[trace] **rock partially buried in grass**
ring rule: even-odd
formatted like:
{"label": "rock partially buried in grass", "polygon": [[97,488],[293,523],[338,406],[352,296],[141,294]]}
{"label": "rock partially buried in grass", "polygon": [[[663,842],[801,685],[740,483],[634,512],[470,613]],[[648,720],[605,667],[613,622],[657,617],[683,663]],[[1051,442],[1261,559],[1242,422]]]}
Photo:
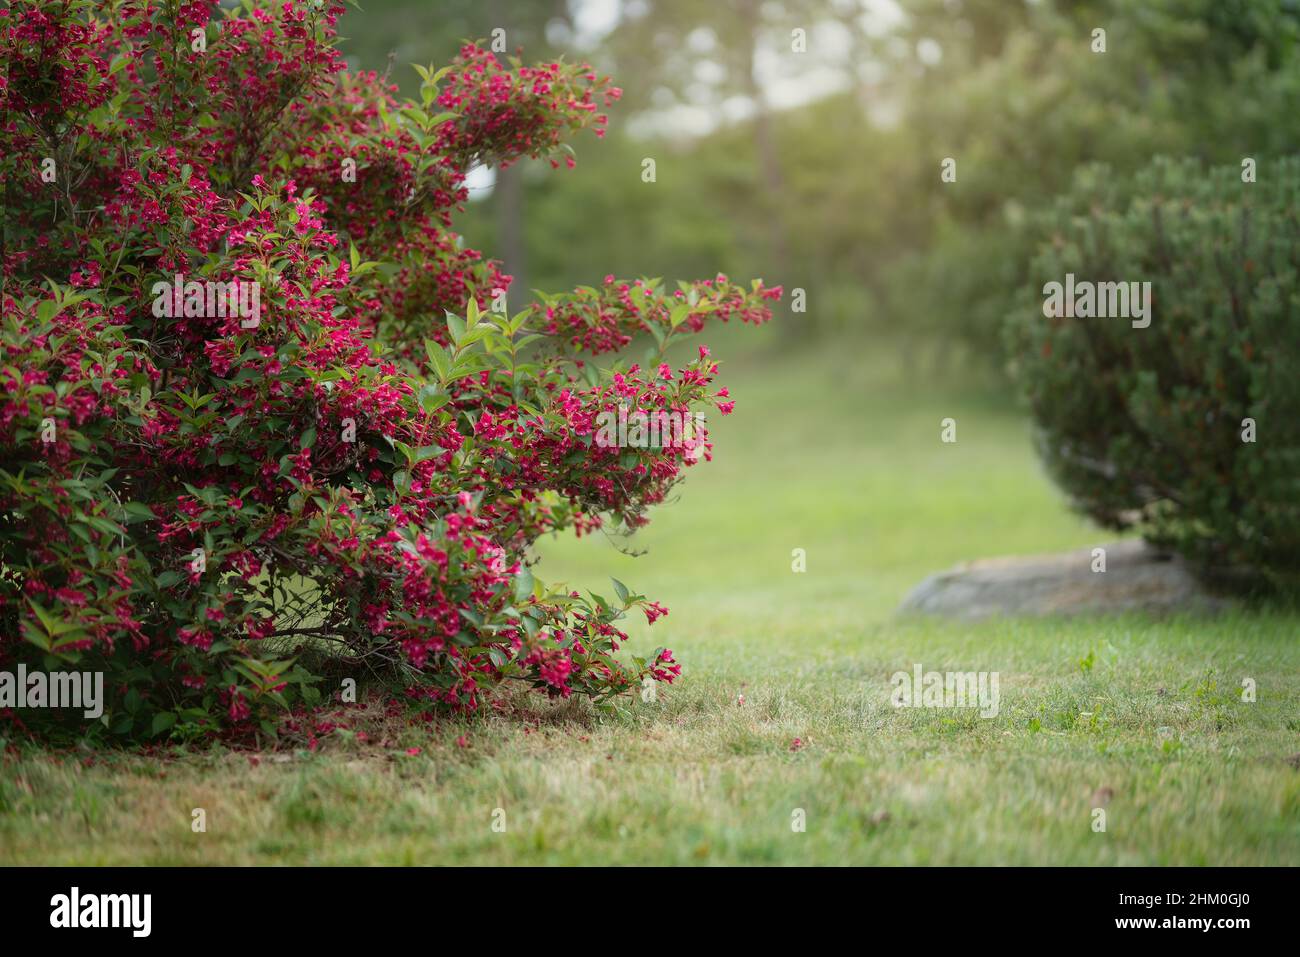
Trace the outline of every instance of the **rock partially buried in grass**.
{"label": "rock partially buried in grass", "polygon": [[1217,611],[1228,606],[1229,599],[1210,593],[1181,559],[1156,549],[1137,539],[1105,544],[1104,571],[1095,570],[1099,565],[1094,548],[1047,555],[1002,557],[962,563],[948,571],[931,576],[911,591],[900,607],[900,614],[921,613],[971,620],[1000,616],[1034,616],[1131,611]]}

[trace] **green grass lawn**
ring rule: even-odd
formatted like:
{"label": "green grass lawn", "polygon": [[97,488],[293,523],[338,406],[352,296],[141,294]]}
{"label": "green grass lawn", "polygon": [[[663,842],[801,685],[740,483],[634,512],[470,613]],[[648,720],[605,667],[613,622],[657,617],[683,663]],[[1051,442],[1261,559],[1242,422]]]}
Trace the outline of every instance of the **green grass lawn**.
{"label": "green grass lawn", "polygon": [[[672,608],[653,628],[634,623],[632,648],[672,647],[685,668],[682,680],[650,702],[629,698],[615,714],[597,715],[582,701],[552,707],[534,696],[516,695],[500,713],[409,729],[378,719],[371,743],[336,735],[317,753],[90,754],[25,751],[0,759],[0,863],[415,863],[1278,864],[1300,862],[1300,771],[1288,760],[1300,750],[1300,615],[1277,610],[1194,618],[1117,617],[965,623],[894,618],[898,601],[921,577],[967,558],[1071,548],[1107,540],[1068,512],[1034,460],[1024,419],[1001,388],[899,370],[893,354],[855,349],[794,355],[736,350],[710,336],[738,403],[736,415],[714,422],[717,461],[699,467],[643,533],[621,545],[648,553],[631,558],[603,537],[545,543],[538,576],[608,593],[610,574]],[[998,671],[1002,709],[993,719],[965,710],[893,709],[888,676],[919,661],[927,670]],[[958,420],[957,444],[938,441],[945,415]],[[807,572],[790,570],[795,548],[807,550]],[[192,809],[206,811],[207,832],[191,831]],[[1257,702],[1240,700],[1245,677],[1257,682]],[[1093,832],[1093,808],[1105,805],[1106,831]],[[791,829],[800,809],[807,828]]]}

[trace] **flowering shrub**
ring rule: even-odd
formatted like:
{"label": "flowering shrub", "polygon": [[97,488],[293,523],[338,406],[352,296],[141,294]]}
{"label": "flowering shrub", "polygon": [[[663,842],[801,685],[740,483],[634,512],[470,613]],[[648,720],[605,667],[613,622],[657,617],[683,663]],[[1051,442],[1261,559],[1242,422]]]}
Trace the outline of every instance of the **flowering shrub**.
{"label": "flowering shrub", "polygon": [[[224,12],[212,2],[76,1],[14,4],[0,22],[7,77],[0,77],[7,222],[0,366],[0,668],[53,666],[106,671],[109,694],[103,725],[124,737],[275,728],[278,712],[321,704],[344,676],[375,676],[418,703],[472,710],[509,677],[556,696],[612,696],[645,680],[672,681],[680,669],[667,649],[620,660],[621,618],[638,607],[651,623],[667,610],[616,581],[612,599],[545,587],[527,570],[530,546],[545,532],[637,525],[711,446],[703,429],[682,443],[612,448],[594,441],[600,418],[622,408],[650,414],[733,407],[706,347],[680,369],[662,360],[667,346],[713,319],[764,322],[781,291],[717,278],[664,290],[658,281],[614,281],[549,298],[511,315],[501,307],[511,280],[449,230],[472,165],[541,157],[572,165],[564,137],[605,126],[600,110],[620,93],[584,66],[508,67],[472,44],[446,70],[423,69],[419,102],[402,101],[376,74],[348,74],[331,44],[338,7],[288,1]],[[661,356],[646,369],[613,355],[646,332]]]}
{"label": "flowering shrub", "polygon": [[1293,307],[1300,263],[1300,160],[1280,158],[1260,167],[1258,182],[1245,182],[1241,165],[1207,168],[1195,161],[1157,161],[1129,184],[1102,168],[1087,168],[1050,215],[1055,235],[1036,260],[1032,272],[1039,284],[1064,282],[1068,273],[1090,283],[1150,283],[1150,312],[1140,318],[1095,316],[1045,306],[1037,288],[1009,322],[1009,342],[1036,421],[1039,449],[1050,470],[1081,511],[1108,528],[1134,528],[1156,543],[1176,549],[1207,573],[1230,584],[1295,588],[1300,582],[1300,349],[1300,313]]}

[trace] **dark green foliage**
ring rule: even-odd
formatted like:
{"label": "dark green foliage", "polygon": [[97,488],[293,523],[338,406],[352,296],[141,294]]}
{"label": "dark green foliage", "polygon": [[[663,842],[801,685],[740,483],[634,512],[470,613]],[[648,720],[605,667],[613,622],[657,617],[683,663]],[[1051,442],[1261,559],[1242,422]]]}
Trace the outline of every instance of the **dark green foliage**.
{"label": "dark green foliage", "polygon": [[[1193,161],[1158,160],[1130,182],[1099,166],[1084,170],[1050,216],[1051,237],[1031,267],[1031,284],[1008,323],[1008,345],[1036,421],[1038,446],[1051,473],[1083,512],[1110,529],[1136,527],[1152,542],[1170,546],[1197,562],[1211,576],[1290,589],[1300,580],[1300,297],[1297,292],[1300,246],[1297,198],[1300,187],[1300,159],[1260,161],[1257,183],[1243,183],[1241,166],[1207,167]],[[1068,272],[1078,281],[1151,281],[1151,325],[1137,329],[1128,318],[1045,317],[1045,283],[1063,282]],[[1243,440],[1245,419],[1255,422],[1256,441]]]}

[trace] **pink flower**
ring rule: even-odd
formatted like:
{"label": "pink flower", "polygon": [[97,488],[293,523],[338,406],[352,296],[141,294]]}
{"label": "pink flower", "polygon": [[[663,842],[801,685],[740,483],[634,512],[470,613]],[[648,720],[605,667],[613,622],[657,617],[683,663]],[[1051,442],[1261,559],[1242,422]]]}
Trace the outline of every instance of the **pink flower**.
{"label": "pink flower", "polygon": [[644,606],[643,610],[649,624],[653,625],[656,620],[661,617],[667,615],[669,610],[657,602],[650,602]]}

